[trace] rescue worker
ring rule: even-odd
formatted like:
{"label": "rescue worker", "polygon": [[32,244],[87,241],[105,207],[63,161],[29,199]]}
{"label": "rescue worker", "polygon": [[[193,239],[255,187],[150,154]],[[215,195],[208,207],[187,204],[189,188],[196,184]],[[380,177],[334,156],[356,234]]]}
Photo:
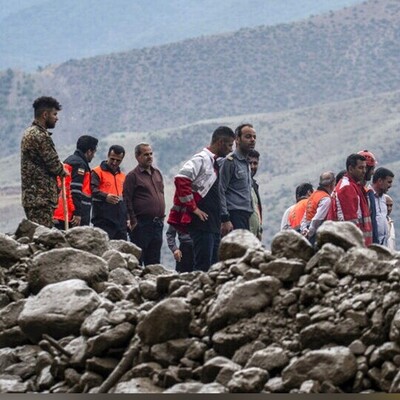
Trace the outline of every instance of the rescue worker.
{"label": "rescue worker", "polygon": [[94,226],[102,229],[108,233],[110,240],[117,239],[127,240],[127,210],[122,197],[125,178],[125,174],[120,169],[120,165],[125,155],[125,150],[122,146],[116,145],[112,145],[109,149],[108,154],[108,158],[92,170],[91,177],[91,186],[93,202],[93,211],[92,222]]}
{"label": "rescue worker", "polygon": [[309,197],[306,204],[306,208],[303,219],[301,223],[301,232],[313,245],[315,241],[316,232],[319,227],[325,220],[329,210],[331,201],[331,194],[335,186],[335,182],[336,182],[334,173],[329,171],[330,172],[325,172],[320,175],[318,188]]}
{"label": "rescue worker", "polygon": [[[77,226],[90,225],[91,202],[91,190],[90,186],[91,180],[91,170],[88,164],[92,161],[97,149],[98,139],[88,135],[84,135],[78,138],[75,152],[64,160],[64,166],[69,172],[71,176],[66,182],[66,191],[71,194],[72,202],[68,201],[68,208],[69,222],[72,227]],[[62,199],[59,199],[58,206],[54,213],[55,225],[58,229],[63,229],[65,223]]]}
{"label": "rescue worker", "polygon": [[346,168],[347,172],[335,187],[335,196],[332,200],[327,219],[339,221],[349,221],[355,224],[363,233],[364,237],[364,241],[367,246],[372,244],[372,228],[370,212],[365,191],[363,185],[367,168],[366,163],[366,158],[359,154],[352,154],[347,157],[346,164]]}
{"label": "rescue worker", "polygon": [[377,212],[376,208],[374,192],[370,183],[369,183],[374,174],[376,165],[378,164],[377,160],[373,153],[367,150],[363,150],[356,153],[365,157],[367,166],[365,176],[362,182],[364,190],[366,194],[371,216],[372,230],[372,239],[373,243],[379,243],[378,234],[378,229],[376,217]]}
{"label": "rescue worker", "polygon": [[22,204],[27,218],[32,221],[50,228],[53,227],[53,214],[58,202],[58,194],[57,177],[63,178],[68,175],[63,166],[56,151],[54,143],[51,137],[52,133],[47,129],[53,129],[58,121],[58,113],[61,109],[61,106],[57,100],[51,97],[39,97],[33,102],[34,114],[34,120],[31,126],[24,132],[21,143],[21,176]]}
{"label": "rescue worker", "polygon": [[296,203],[288,208],[285,212],[282,218],[281,225],[281,230],[293,229],[300,232],[301,221],[302,221],[305,212],[307,201],[310,196],[313,192],[313,187],[311,183],[305,182],[296,187],[295,198],[296,196]]}

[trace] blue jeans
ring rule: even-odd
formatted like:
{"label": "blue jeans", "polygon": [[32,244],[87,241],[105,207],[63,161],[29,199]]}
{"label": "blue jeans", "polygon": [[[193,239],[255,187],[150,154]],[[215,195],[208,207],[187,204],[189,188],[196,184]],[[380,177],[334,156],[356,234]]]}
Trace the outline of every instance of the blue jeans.
{"label": "blue jeans", "polygon": [[194,262],[194,266],[193,269],[196,270],[207,272],[210,266],[218,261],[218,252],[220,241],[220,233],[216,233],[199,230],[189,230],[189,232],[193,242]]}

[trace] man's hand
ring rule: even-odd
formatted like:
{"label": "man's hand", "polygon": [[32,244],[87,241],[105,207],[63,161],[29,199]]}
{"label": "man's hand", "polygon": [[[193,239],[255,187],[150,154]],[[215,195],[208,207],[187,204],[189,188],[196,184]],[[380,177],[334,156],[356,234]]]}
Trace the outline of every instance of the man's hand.
{"label": "man's hand", "polygon": [[233,226],[231,222],[232,221],[229,221],[221,223],[221,236],[225,236],[233,230]]}
{"label": "man's hand", "polygon": [[174,254],[174,259],[178,262],[180,262],[182,258],[182,252],[178,249],[174,251],[173,256]]}
{"label": "man's hand", "polygon": [[71,220],[70,222],[72,226],[79,226],[81,222],[81,216],[74,215]]}
{"label": "man's hand", "polygon": [[133,231],[137,225],[137,221],[133,222],[129,220],[127,220],[127,226],[130,231]]}
{"label": "man's hand", "polygon": [[119,196],[110,194],[107,194],[106,201],[107,202],[111,204],[117,204],[120,200]]}
{"label": "man's hand", "polygon": [[194,214],[198,216],[200,220],[204,222],[207,221],[208,217],[208,214],[198,208],[196,208],[193,212]]}

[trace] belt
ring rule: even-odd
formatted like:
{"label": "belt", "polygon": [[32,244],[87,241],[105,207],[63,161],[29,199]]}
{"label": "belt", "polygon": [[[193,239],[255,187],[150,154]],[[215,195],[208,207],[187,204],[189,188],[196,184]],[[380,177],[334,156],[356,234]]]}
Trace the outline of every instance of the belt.
{"label": "belt", "polygon": [[158,222],[163,222],[165,217],[165,216],[160,217],[142,216],[137,216],[137,220],[147,221]]}

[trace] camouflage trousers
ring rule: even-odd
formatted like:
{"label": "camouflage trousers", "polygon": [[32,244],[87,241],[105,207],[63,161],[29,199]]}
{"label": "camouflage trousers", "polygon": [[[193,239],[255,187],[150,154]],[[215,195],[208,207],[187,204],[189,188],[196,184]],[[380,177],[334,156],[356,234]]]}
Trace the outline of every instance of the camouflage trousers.
{"label": "camouflage trousers", "polygon": [[24,208],[25,213],[27,218],[31,221],[44,226],[51,228],[54,226],[53,221],[53,217],[54,209],[51,205],[47,207]]}

